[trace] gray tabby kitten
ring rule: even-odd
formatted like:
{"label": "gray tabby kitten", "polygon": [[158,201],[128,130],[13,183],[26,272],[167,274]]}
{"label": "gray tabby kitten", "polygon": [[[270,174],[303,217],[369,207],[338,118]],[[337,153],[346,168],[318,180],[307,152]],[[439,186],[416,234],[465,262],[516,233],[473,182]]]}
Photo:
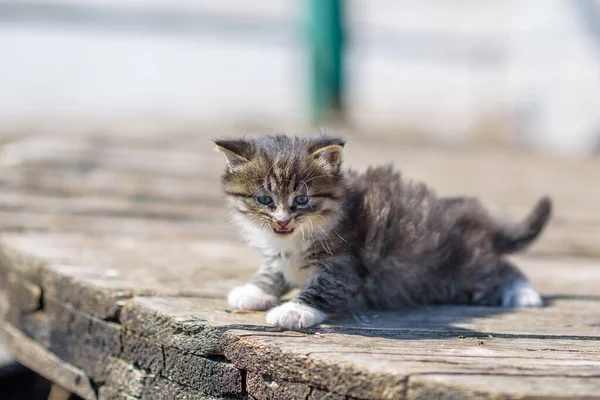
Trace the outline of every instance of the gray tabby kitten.
{"label": "gray tabby kitten", "polygon": [[[226,156],[227,166],[222,178],[222,185],[232,218],[244,231],[250,244],[262,251],[263,262],[253,278],[247,283],[232,290],[227,298],[231,306],[238,309],[267,310],[267,322],[287,329],[302,329],[321,322],[329,316],[346,310],[364,307],[386,309],[425,304],[469,304],[510,307],[536,307],[542,305],[542,299],[522,272],[502,256],[524,249],[541,233],[552,211],[549,198],[542,198],[528,217],[520,223],[506,224],[494,220],[474,197],[439,197],[425,185],[407,180],[389,166],[368,168],[364,173],[340,170],[343,139],[327,136],[312,138],[271,135],[253,139],[216,140],[217,149]],[[295,299],[278,306],[280,298],[294,287],[302,289]]]}

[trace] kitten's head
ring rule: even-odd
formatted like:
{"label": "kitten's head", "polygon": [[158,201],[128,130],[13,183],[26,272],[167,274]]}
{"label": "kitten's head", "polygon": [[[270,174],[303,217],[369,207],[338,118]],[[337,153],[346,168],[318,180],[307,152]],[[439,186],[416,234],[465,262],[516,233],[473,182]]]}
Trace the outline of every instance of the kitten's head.
{"label": "kitten's head", "polygon": [[315,235],[326,235],[337,221],[341,212],[340,206],[344,193],[344,180],[340,172],[341,156],[344,141],[338,137],[322,136],[311,138],[302,138],[283,135],[271,135],[250,139],[216,140],[217,150],[225,155],[227,164],[221,180],[223,189],[234,220],[241,222],[243,228],[251,232],[262,231],[281,238],[301,235],[306,238]]}

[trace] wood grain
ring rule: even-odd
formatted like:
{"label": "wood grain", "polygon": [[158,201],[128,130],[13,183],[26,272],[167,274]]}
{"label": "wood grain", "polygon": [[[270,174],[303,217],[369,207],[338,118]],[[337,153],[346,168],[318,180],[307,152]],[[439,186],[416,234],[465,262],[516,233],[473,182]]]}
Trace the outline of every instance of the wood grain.
{"label": "wood grain", "polygon": [[512,220],[524,217],[540,195],[548,194],[556,201],[552,224],[528,252],[513,258],[544,295],[545,307],[538,309],[508,309],[484,307],[441,306],[338,315],[304,332],[282,332],[265,324],[264,312],[233,312],[224,301],[229,288],[249,278],[260,262],[258,254],[238,240],[238,232],[228,224],[217,181],[224,162],[205,136],[177,134],[168,140],[157,135],[69,134],[49,136],[17,135],[0,145],[0,321],[0,338],[15,359],[85,399],[296,399],[447,399],[600,398],[600,234],[600,159],[565,160],[507,149],[401,146],[355,137],[345,148],[345,165],[360,169],[372,164],[392,161],[409,177],[426,181],[443,195],[478,195],[497,217]]}

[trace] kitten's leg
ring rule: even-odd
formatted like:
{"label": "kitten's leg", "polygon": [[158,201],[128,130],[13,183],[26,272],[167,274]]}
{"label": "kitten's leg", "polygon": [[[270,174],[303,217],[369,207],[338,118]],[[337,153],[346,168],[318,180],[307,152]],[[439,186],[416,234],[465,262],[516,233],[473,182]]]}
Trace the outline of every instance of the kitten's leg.
{"label": "kitten's leg", "polygon": [[237,309],[260,310],[267,310],[279,303],[280,298],[292,288],[286,281],[283,274],[278,265],[273,259],[266,259],[261,267],[248,283],[236,287],[231,290],[228,296],[228,302],[230,306]]}
{"label": "kitten's leg", "polygon": [[306,328],[319,323],[326,319],[330,315],[342,311],[348,306],[349,302],[359,290],[361,282],[357,267],[359,263],[352,257],[336,257],[332,260],[328,260],[315,267],[315,274],[310,280],[308,284],[295,299],[273,309],[267,313],[267,323],[279,326],[285,329],[294,330]]}
{"label": "kitten's leg", "polygon": [[508,261],[503,259],[500,259],[495,261],[495,272],[493,281],[481,282],[488,286],[486,294],[476,303],[484,305],[498,305],[504,307],[539,307],[543,306],[543,300],[532,284],[519,269]]}

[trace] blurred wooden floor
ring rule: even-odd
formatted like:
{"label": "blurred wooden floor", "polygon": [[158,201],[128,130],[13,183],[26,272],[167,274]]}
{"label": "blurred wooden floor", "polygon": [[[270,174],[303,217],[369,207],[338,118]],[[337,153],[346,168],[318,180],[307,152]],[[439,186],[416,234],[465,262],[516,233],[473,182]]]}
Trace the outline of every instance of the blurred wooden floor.
{"label": "blurred wooden floor", "polygon": [[258,255],[238,240],[238,231],[227,223],[217,181],[224,162],[214,151],[207,132],[194,135],[130,136],[110,133],[60,136],[26,135],[7,140],[0,149],[0,226],[5,254],[0,264],[0,335],[8,350],[23,364],[87,399],[194,398],[312,399],[539,398],[600,398],[600,160],[564,160],[514,150],[485,148],[439,148],[393,145],[357,137],[351,138],[345,150],[345,166],[361,169],[369,164],[393,162],[408,176],[425,181],[444,195],[467,194],[479,196],[500,218],[522,218],[541,195],[550,195],[555,203],[555,217],[539,241],[526,253],[516,258],[544,295],[547,306],[537,310],[511,310],[477,307],[429,307],[340,318],[304,333],[280,332],[265,326],[263,313],[235,313],[223,300],[230,287],[250,277],[258,262]]}

